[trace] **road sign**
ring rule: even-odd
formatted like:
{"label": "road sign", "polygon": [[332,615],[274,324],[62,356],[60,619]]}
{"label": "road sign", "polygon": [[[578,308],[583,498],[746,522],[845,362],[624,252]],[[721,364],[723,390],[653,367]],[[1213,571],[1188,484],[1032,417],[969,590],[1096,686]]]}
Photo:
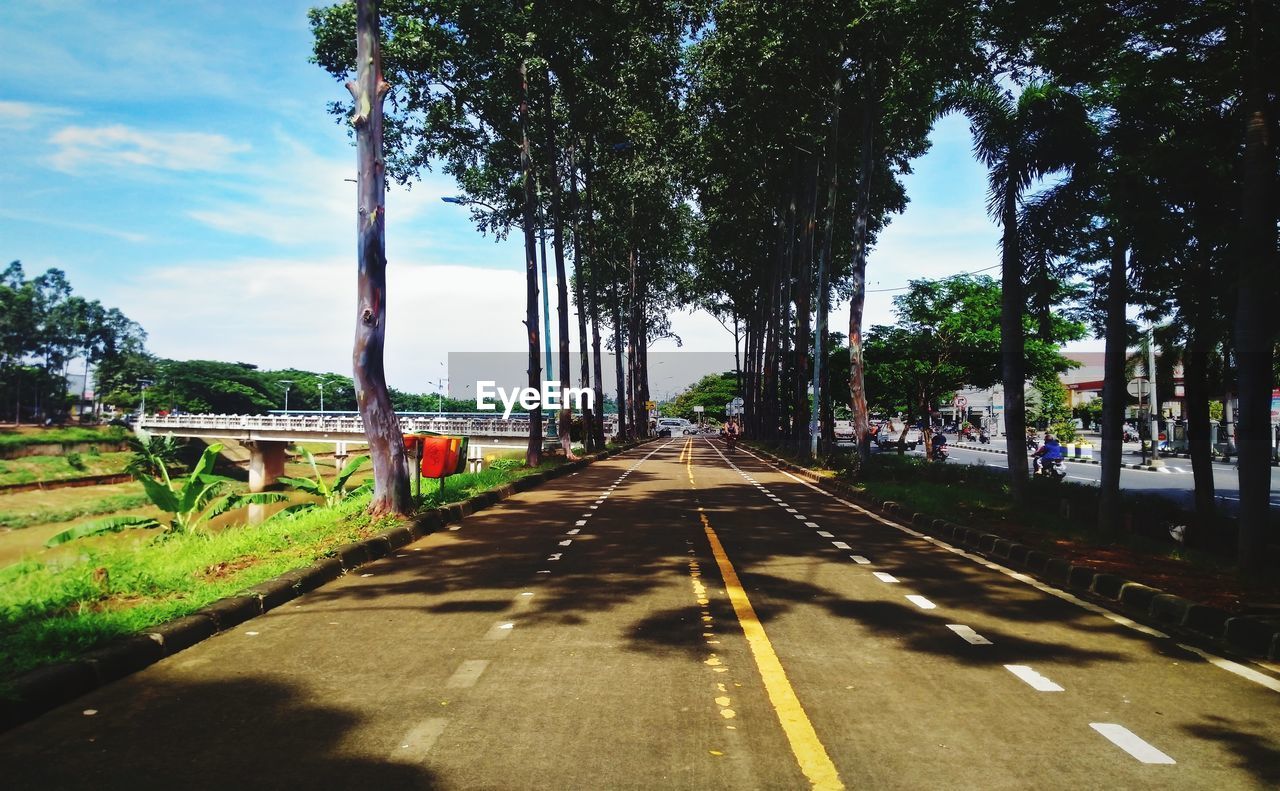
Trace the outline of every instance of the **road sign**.
{"label": "road sign", "polygon": [[653,401],[646,401],[645,406],[646,410],[652,411],[652,410],[656,409],[657,404]]}
{"label": "road sign", "polygon": [[705,411],[703,406],[701,405],[695,405],[692,410],[696,413],[701,413]]}
{"label": "road sign", "polygon": [[968,401],[966,397],[961,395],[957,395],[953,401],[954,406],[958,409],[962,409],[968,406]]}
{"label": "road sign", "polygon": [[1126,389],[1130,396],[1137,398],[1146,398],[1150,391],[1150,383],[1146,378],[1140,377],[1136,377],[1128,382]]}
{"label": "road sign", "polygon": [[736,397],[729,403],[736,409],[741,409],[745,404],[744,400],[740,397]]}

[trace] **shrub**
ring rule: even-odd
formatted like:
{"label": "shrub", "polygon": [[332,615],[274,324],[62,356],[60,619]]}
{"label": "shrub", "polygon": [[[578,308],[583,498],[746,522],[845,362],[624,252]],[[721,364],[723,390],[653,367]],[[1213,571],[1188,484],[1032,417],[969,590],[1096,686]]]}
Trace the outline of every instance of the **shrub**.
{"label": "shrub", "polygon": [[65,454],[64,458],[68,466],[74,469],[82,471],[86,469],[85,463],[80,453],[74,452],[69,452]]}

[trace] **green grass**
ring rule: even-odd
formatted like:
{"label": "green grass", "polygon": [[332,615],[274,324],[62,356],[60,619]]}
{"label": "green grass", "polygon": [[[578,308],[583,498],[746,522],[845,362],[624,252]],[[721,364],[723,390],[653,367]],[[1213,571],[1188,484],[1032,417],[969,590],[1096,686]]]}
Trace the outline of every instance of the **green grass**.
{"label": "green grass", "polygon": [[132,454],[126,451],[92,454],[88,453],[78,454],[79,467],[75,463],[77,456],[31,456],[12,459],[0,460],[0,485],[8,485],[70,479],[94,475],[121,473]]}
{"label": "green grass", "polygon": [[24,431],[0,430],[0,449],[15,448],[41,444],[60,443],[103,442],[120,442],[124,440],[127,432],[121,427],[110,427],[102,429],[74,427]]}
{"label": "green grass", "polygon": [[0,512],[0,529],[18,529],[40,524],[51,524],[65,522],[87,516],[95,516],[138,508],[149,504],[150,500],[144,493],[111,495],[65,507],[41,507],[23,512]]}
{"label": "green grass", "polygon": [[0,572],[0,678],[7,678],[45,664],[67,659],[115,638],[188,614],[210,603],[285,572],[308,565],[339,546],[376,532],[378,526],[362,513],[368,497],[355,497],[333,509],[318,509],[268,521],[258,526],[227,529],[218,533],[181,535],[102,549],[88,549],[75,561],[62,566],[27,559]]}
{"label": "green grass", "polygon": [[[385,529],[391,522],[373,522],[364,512],[369,495],[355,495],[332,509],[318,508],[270,519],[260,525],[233,527],[214,533],[184,534],[94,547],[87,544],[80,555],[60,562],[28,559],[0,571],[0,695],[5,680],[37,667],[71,658],[114,639],[190,613],[210,603],[291,570],[305,567],[342,545]],[[434,491],[434,482],[424,482],[423,510],[457,501],[536,472],[526,468],[508,471],[489,470],[450,477],[442,492]],[[563,463],[558,458],[540,466],[543,471]]]}

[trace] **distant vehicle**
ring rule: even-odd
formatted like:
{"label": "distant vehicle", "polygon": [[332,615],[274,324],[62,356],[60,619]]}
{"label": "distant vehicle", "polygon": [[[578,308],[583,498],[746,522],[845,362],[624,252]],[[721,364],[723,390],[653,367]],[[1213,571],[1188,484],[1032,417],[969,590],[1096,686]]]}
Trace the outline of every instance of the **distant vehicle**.
{"label": "distant vehicle", "polygon": [[834,434],[837,440],[853,440],[855,432],[853,421],[849,420],[835,420],[833,426]]}
{"label": "distant vehicle", "polygon": [[680,418],[663,418],[658,420],[656,427],[656,432],[658,436],[681,436],[696,433],[697,429],[691,422],[686,419]]}

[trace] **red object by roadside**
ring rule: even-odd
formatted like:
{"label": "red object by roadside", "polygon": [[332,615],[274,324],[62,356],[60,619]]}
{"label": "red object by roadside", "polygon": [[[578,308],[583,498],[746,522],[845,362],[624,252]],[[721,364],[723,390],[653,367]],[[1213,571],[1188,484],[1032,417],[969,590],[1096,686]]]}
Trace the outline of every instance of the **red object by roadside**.
{"label": "red object by roadside", "polygon": [[422,437],[423,449],[420,468],[422,476],[429,478],[442,478],[454,473],[456,468],[459,450],[461,443],[458,437],[432,436]]}

